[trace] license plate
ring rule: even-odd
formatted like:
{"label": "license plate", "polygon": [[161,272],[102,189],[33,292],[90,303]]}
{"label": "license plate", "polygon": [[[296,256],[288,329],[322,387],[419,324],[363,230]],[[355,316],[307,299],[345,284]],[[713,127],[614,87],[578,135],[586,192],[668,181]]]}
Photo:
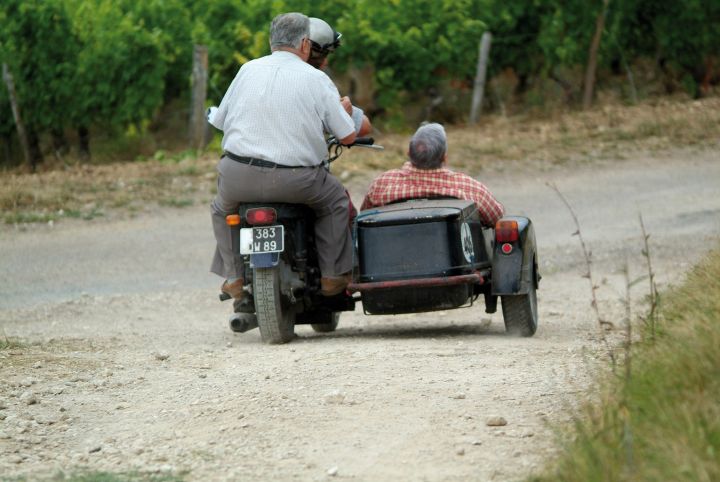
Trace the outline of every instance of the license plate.
{"label": "license plate", "polygon": [[240,254],[253,254],[282,252],[284,249],[284,227],[280,225],[262,227],[244,228],[240,229]]}

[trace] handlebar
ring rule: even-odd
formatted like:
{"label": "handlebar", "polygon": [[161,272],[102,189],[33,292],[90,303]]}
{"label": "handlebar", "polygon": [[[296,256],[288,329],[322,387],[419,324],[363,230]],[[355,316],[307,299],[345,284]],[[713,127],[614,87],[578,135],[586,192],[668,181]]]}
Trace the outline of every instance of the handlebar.
{"label": "handlebar", "polygon": [[360,147],[378,150],[384,150],[384,146],[376,145],[374,143],[374,138],[370,137],[357,137],[353,143],[345,145],[341,144],[334,136],[327,139],[327,143],[329,158],[326,162],[329,163],[337,159],[341,154],[344,147],[350,148],[355,147]]}
{"label": "handlebar", "polygon": [[363,146],[369,146],[374,145],[374,138],[370,137],[358,137],[360,138],[356,138],[354,142],[350,145],[347,147],[356,146],[354,145]]}
{"label": "handlebar", "polygon": [[368,147],[373,146],[376,148],[382,148],[382,146],[375,146],[374,143],[374,138],[370,137],[358,137],[350,144],[342,144],[338,141],[336,137],[332,136],[327,139],[327,145],[329,150],[333,146],[341,145],[349,148],[355,146]]}

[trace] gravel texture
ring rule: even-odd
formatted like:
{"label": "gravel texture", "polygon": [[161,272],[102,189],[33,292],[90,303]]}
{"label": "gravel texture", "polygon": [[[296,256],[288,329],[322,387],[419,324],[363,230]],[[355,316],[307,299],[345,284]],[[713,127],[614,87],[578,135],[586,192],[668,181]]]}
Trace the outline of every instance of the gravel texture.
{"label": "gravel texture", "polygon": [[[720,159],[717,152],[676,151],[654,159],[638,157],[583,166],[542,167],[507,163],[479,175],[505,204],[509,213],[527,215],[535,222],[542,278],[538,295],[540,326],[534,338],[506,337],[500,311],[488,316],[480,303],[468,309],[412,315],[368,317],[359,310],[342,316],[337,332],[317,335],[307,326],[297,327],[297,340],[282,346],[262,345],[257,329],[241,335],[230,332],[227,322],[232,306],[217,302],[218,279],[208,273],[213,244],[208,206],[164,210],[132,219],[60,222],[52,226],[0,227],[0,336],[17,337],[28,344],[0,350],[0,475],[33,478],[78,470],[180,474],[188,480],[517,480],[540,468],[557,450],[553,427],[566,422],[592,385],[594,374],[608,364],[590,302],[590,291],[571,215],[546,182],[555,183],[573,205],[592,253],[601,314],[618,327],[607,334],[613,344],[622,338],[624,265],[628,263],[631,280],[645,273],[638,213],[642,213],[650,237],[652,259],[661,289],[681,281],[685,272],[716,244],[720,228]],[[648,287],[642,282],[632,289],[633,309],[638,314]],[[349,183],[358,203],[369,178]]]}

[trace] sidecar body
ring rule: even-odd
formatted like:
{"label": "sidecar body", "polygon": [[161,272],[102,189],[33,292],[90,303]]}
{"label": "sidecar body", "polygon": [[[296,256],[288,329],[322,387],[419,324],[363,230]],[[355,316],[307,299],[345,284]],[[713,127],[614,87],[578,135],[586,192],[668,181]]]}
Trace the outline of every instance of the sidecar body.
{"label": "sidecar body", "polygon": [[470,305],[482,294],[487,312],[495,312],[499,296],[501,300],[507,331],[530,337],[537,329],[537,308],[536,291],[539,279],[534,229],[529,218],[513,216],[502,218],[495,227],[483,227],[474,202],[455,199],[423,199],[405,201],[360,212],[354,224],[354,234],[357,257],[356,269],[349,290],[359,294],[365,314],[398,314],[450,309]]}

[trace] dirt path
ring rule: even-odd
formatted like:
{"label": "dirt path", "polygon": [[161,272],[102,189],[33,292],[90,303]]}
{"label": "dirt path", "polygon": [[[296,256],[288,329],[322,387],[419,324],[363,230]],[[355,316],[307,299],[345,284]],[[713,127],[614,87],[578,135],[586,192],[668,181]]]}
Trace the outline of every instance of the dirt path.
{"label": "dirt path", "polygon": [[[720,158],[715,152],[690,153],[683,150],[659,159],[634,159],[569,169],[505,165],[481,176],[512,213],[528,215],[535,221],[541,262],[540,327],[532,339],[505,337],[501,314],[486,315],[482,307],[410,316],[366,317],[359,312],[343,315],[337,333],[321,335],[304,326],[297,329],[299,338],[286,346],[262,346],[258,331],[234,335],[226,325],[231,306],[215,301],[219,280],[207,273],[213,243],[207,207],[168,210],[126,221],[70,222],[26,229],[0,228],[0,333],[30,341],[32,345],[0,351],[0,475],[9,476],[52,474],[79,470],[185,472],[187,480],[323,480],[329,478],[364,480],[513,480],[526,476],[556,450],[551,425],[567,419],[579,396],[586,391],[599,363],[606,363],[589,303],[589,291],[570,215],[545,182],[554,182],[573,204],[593,253],[603,317],[622,320],[623,266],[627,258],[633,278],[644,272],[638,213],[642,213],[651,238],[654,264],[662,286],[682,280],[682,273],[715,243],[720,230]],[[488,426],[490,417],[504,417],[506,426]],[[639,301],[647,291],[641,283],[632,294]],[[357,181],[352,194],[358,199],[365,183]]]}

